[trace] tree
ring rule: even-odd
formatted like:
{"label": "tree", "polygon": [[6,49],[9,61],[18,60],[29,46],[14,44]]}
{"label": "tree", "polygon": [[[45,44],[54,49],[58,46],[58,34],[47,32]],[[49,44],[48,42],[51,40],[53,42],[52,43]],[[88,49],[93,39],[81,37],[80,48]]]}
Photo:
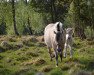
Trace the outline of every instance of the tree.
{"label": "tree", "polygon": [[66,14],[68,10],[67,11],[69,4],[70,6],[70,4],[72,0],[31,0],[31,5],[36,12],[41,13],[49,13],[50,15],[50,19],[51,17],[52,22],[60,21],[63,22],[64,20],[65,15],[64,17],[65,13]]}
{"label": "tree", "polygon": [[[30,19],[28,11],[27,13],[28,15],[27,20],[28,26],[27,26],[29,30],[29,34],[32,35],[33,34],[32,29],[30,25]],[[28,2],[29,1],[25,0],[25,3],[28,10]]]}
{"label": "tree", "polygon": [[93,37],[94,25],[94,17],[93,19],[94,15],[94,1],[93,0],[89,0],[87,1],[88,9],[88,13],[89,21],[89,25],[91,29],[91,39],[93,39],[94,35]]}
{"label": "tree", "polygon": [[73,0],[71,4],[70,3],[70,8],[68,12],[68,15],[66,20],[69,20],[71,25],[72,27],[73,25],[74,31],[75,36],[82,38],[80,39],[85,39],[86,37],[84,32],[85,28],[85,24],[82,23],[85,22],[81,19],[82,15],[81,10],[82,10],[80,5],[81,1],[79,0]]}
{"label": "tree", "polygon": [[12,0],[11,4],[12,2],[12,8],[13,20],[14,30],[16,35],[20,35],[19,34],[17,30],[16,24],[15,13],[15,0]]}

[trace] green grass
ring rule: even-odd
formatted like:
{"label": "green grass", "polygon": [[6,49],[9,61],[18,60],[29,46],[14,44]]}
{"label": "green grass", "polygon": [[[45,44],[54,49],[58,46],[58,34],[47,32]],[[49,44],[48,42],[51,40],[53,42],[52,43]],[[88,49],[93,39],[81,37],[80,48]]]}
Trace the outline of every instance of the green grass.
{"label": "green grass", "polygon": [[[50,57],[48,53],[47,49],[44,43],[42,42],[38,42],[39,41],[41,41],[37,39],[37,41],[36,41],[36,37],[35,40],[33,36],[33,42],[32,39],[31,40],[30,36],[25,37],[25,36],[19,37],[15,36],[11,37],[12,38],[6,36],[2,36],[1,41],[0,39],[0,43],[2,43],[2,41],[7,41],[8,44],[12,46],[9,47],[11,47],[13,48],[8,48],[8,47],[8,46],[6,46],[7,48],[5,48],[5,47],[0,45],[0,50],[2,50],[4,51],[1,51],[0,56],[0,75],[34,75],[38,74],[49,75],[75,75],[79,73],[84,73],[82,72],[89,74],[87,73],[92,73],[93,75],[94,71],[94,41],[89,41],[85,40],[83,41],[78,38],[75,38],[74,41],[73,48],[74,54],[72,59],[69,58],[69,54],[67,57],[68,58],[63,58],[63,61],[61,62],[59,57],[59,65],[57,68],[55,65],[55,58],[53,58],[53,61],[50,61]],[[27,41],[23,41],[23,38],[24,37],[24,39]],[[27,39],[28,38],[30,39]],[[20,46],[22,47],[19,47]]]}

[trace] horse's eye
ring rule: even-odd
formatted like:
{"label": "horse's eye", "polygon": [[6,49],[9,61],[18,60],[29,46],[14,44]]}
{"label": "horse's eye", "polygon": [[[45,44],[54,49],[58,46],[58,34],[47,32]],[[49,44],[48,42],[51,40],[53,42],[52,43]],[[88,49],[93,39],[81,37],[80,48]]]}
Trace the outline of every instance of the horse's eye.
{"label": "horse's eye", "polygon": [[55,32],[54,30],[54,34],[58,34]]}

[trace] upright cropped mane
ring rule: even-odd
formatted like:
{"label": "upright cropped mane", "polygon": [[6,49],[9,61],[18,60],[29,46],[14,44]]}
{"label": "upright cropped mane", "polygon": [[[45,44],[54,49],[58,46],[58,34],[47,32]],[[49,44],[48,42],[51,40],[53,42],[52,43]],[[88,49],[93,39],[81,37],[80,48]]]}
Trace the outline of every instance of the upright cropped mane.
{"label": "upright cropped mane", "polygon": [[57,31],[61,31],[63,27],[63,24],[60,22],[56,22],[55,24],[55,28]]}

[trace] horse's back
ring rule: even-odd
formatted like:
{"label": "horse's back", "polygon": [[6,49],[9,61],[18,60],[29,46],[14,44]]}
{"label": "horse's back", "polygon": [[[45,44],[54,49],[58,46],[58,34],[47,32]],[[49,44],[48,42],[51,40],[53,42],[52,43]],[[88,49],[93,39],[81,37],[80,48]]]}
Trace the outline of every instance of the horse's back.
{"label": "horse's back", "polygon": [[53,33],[54,24],[50,24],[46,26],[44,32],[44,40],[47,46],[51,48],[52,47],[52,43]]}

